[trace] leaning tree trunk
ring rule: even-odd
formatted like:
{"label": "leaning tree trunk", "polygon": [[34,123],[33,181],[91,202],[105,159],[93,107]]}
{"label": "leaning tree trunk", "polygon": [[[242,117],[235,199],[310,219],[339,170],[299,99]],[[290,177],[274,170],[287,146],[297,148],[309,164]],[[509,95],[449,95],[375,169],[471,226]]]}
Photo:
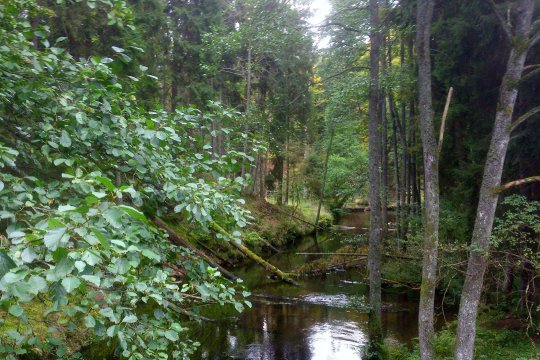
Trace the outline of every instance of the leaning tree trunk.
{"label": "leaning tree trunk", "polygon": [[497,189],[500,185],[506,155],[511,133],[512,117],[518,93],[517,86],[522,75],[529,47],[529,36],[534,5],[534,0],[520,0],[515,17],[515,25],[512,29],[501,14],[497,14],[511,44],[511,48],[506,69],[499,92],[499,97],[492,137],[486,160],[480,192],[476,218],[472,237],[466,276],[462,292],[459,310],[455,359],[460,360],[469,360],[473,358],[476,327],[476,320],[483,283],[488,261],[489,241],[491,235],[498,199],[498,193]]}
{"label": "leaning tree trunk", "polygon": [[434,303],[436,284],[438,249],[439,208],[439,183],[437,146],[433,121],[430,48],[431,28],[434,4],[434,0],[419,0],[417,7],[417,21],[418,77],[420,130],[423,148],[424,174],[425,178],[424,193],[424,245],[419,313],[419,333],[420,355],[423,360],[433,360],[434,310]]}
{"label": "leaning tree trunk", "polygon": [[378,17],[378,0],[370,0],[370,22],[371,26],[370,35],[371,48],[370,55],[370,71],[369,118],[368,130],[369,142],[369,190],[370,212],[370,228],[368,265],[369,279],[369,300],[370,304],[369,325],[369,334],[373,344],[377,344],[382,336],[381,313],[381,240],[382,236],[381,215],[380,184],[381,148],[380,127],[380,121],[379,58],[381,39]]}

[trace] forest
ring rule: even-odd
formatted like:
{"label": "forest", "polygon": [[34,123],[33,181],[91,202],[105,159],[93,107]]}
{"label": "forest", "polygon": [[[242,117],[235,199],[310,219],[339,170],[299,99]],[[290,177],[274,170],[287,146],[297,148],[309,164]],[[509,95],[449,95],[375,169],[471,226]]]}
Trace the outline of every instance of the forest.
{"label": "forest", "polygon": [[126,359],[405,360],[540,359],[540,1],[531,0],[0,0],[0,359]]}

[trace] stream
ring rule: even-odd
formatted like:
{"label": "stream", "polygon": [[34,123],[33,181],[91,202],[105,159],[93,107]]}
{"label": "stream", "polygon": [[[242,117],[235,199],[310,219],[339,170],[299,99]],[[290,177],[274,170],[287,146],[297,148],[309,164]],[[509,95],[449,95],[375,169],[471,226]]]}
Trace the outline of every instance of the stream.
{"label": "stream", "polygon": [[[267,272],[254,265],[249,265],[237,273],[245,282],[252,295],[253,307],[240,314],[231,312],[226,320],[209,323],[204,321],[195,331],[195,337],[202,344],[193,358],[203,360],[233,359],[260,360],[349,360],[361,359],[367,343],[368,316],[367,311],[368,286],[365,282],[365,276],[360,269],[333,271],[319,276],[307,277],[300,280],[300,286],[292,286],[268,279]],[[317,259],[315,255],[297,255],[296,252],[333,252],[347,239],[365,232],[369,222],[369,213],[353,213],[342,217],[338,225],[355,228],[318,235],[319,249],[315,249],[315,239],[311,236],[300,238],[286,251],[266,259],[283,270],[292,270],[309,261]],[[418,292],[403,288],[383,289],[383,329],[385,337],[390,340],[410,345],[412,339],[417,336]]]}

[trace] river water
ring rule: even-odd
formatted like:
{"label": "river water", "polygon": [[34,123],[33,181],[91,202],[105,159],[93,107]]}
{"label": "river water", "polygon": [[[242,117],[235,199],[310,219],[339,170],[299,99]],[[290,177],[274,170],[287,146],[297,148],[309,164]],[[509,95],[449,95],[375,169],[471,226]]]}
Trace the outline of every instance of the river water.
{"label": "river water", "polygon": [[[231,359],[262,360],[350,360],[361,359],[367,343],[367,300],[368,290],[362,270],[330,271],[323,275],[301,279],[300,286],[291,286],[269,279],[266,273],[256,266],[248,266],[238,273],[252,292],[253,307],[239,315],[231,312],[225,320],[201,324],[195,331],[195,338],[202,343],[194,359],[206,360]],[[333,252],[347,239],[365,232],[369,222],[369,213],[354,213],[343,217],[338,224],[353,228],[325,234],[318,237],[319,249],[315,247],[314,237],[299,238],[287,251],[266,259],[284,270],[293,270],[304,263],[316,259],[315,255],[297,255],[296,252]],[[383,290],[383,326],[385,337],[392,341],[408,344],[417,336],[418,293],[407,289],[394,288]]]}

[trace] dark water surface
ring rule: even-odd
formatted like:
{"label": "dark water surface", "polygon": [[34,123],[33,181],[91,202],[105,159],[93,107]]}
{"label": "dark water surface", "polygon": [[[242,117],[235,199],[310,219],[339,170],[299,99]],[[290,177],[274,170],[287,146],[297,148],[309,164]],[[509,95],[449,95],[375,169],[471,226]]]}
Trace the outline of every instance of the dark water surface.
{"label": "dark water surface", "polygon": [[[200,325],[195,331],[195,337],[202,343],[194,359],[209,360],[225,359],[270,360],[349,360],[361,359],[367,342],[367,302],[368,288],[364,282],[366,277],[358,270],[352,270],[332,272],[319,276],[302,279],[298,287],[284,284],[268,279],[266,273],[256,266],[249,266],[238,273],[252,292],[253,308],[239,315],[232,312],[230,319]],[[316,257],[312,255],[296,255],[297,252],[331,252],[336,250],[344,240],[363,232],[369,222],[369,213],[349,214],[340,220],[340,225],[356,228],[319,236],[320,249],[314,248],[314,237],[306,237],[298,240],[288,252],[274,255],[267,260],[285,270],[292,270]],[[393,289],[383,291],[383,324],[385,336],[391,340],[409,344],[412,338],[417,337],[417,319],[418,293],[405,289]]]}

